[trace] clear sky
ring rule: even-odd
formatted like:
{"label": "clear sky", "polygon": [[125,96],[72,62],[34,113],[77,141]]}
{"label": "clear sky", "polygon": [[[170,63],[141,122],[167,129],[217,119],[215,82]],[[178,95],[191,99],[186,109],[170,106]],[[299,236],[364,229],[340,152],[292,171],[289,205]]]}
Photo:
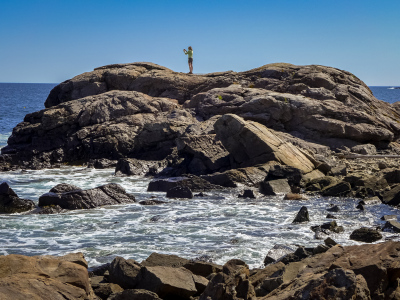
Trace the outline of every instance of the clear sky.
{"label": "clear sky", "polygon": [[146,61],[156,63],[180,72],[188,72],[187,59],[182,50],[191,45],[194,51],[194,73],[205,73],[230,70],[241,71],[252,69],[269,63],[284,62],[301,65],[314,64],[327,65],[352,72],[369,85],[400,85],[400,0],[287,0],[237,1],[199,0],[185,1],[163,0],[142,1],[128,0],[0,0],[0,82],[38,82],[57,83],[106,64]]}

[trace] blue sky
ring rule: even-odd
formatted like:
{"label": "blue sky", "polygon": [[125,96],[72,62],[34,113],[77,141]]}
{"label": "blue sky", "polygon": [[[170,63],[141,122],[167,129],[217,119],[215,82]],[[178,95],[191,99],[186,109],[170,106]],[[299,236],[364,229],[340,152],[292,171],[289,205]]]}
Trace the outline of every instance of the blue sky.
{"label": "blue sky", "polygon": [[188,72],[187,61],[182,49],[190,45],[194,48],[194,73],[205,73],[230,70],[241,71],[252,69],[269,63],[284,62],[301,65],[314,64],[327,65],[352,72],[369,85],[400,85],[400,0],[373,0],[306,0],[220,1],[214,0],[182,1],[84,0],[0,0],[0,82],[40,82],[57,83],[106,64],[150,61],[180,72]]}

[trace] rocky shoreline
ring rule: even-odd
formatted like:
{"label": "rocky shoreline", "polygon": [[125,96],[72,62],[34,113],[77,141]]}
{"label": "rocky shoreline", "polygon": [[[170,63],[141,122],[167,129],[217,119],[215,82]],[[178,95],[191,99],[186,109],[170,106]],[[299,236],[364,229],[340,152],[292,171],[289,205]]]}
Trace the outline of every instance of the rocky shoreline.
{"label": "rocky shoreline", "polygon": [[[52,90],[45,103],[46,109],[26,115],[23,121],[15,127],[6,147],[1,149],[0,170],[56,168],[65,165],[85,165],[91,168],[115,168],[115,176],[153,176],[147,191],[166,192],[166,197],[189,199],[211,190],[243,187],[242,197],[252,198],[284,194],[286,199],[297,200],[316,194],[328,197],[347,197],[360,199],[358,209],[362,211],[372,204],[383,203],[397,208],[400,203],[400,117],[398,107],[376,99],[366,85],[351,73],[325,66],[296,66],[284,63],[267,65],[245,72],[225,72],[202,75],[187,75],[150,63],[135,63],[105,66],[63,82]],[[182,258],[164,257],[159,264],[148,265],[120,258],[104,268],[92,282],[94,293],[86,276],[61,282],[42,267],[60,258],[48,258],[13,256],[1,257],[7,266],[22,264],[41,266],[34,274],[48,278],[37,279],[48,287],[54,285],[56,294],[68,299],[188,299],[312,299],[320,295],[328,299],[400,299],[399,242],[343,247],[328,241],[313,249],[301,247],[284,258],[271,256],[265,269],[250,270],[244,261],[232,260],[219,268],[208,262],[183,262]],[[136,202],[135,197],[116,184],[109,184],[86,190],[61,183],[40,197],[37,203],[20,198],[5,181],[0,184],[0,213],[52,214],[102,206]],[[369,243],[379,241],[381,229],[400,233],[397,217],[383,216],[386,222],[383,228],[361,228],[350,235],[351,239]],[[332,206],[327,217],[330,221],[311,229],[321,238],[342,230],[334,221],[336,208]],[[0,293],[15,293],[18,288],[1,290],[18,272],[11,271],[0,283]],[[32,278],[27,276],[29,294],[35,289],[46,300],[44,295],[49,288],[36,288]],[[308,211],[304,206],[293,222],[308,222]],[[76,266],[70,265],[59,273],[61,278],[69,278]],[[139,203],[145,205],[163,205],[162,201],[150,199]],[[213,271],[206,274],[188,268],[188,264]],[[370,279],[369,272],[377,272],[378,279]],[[381,253],[376,255],[362,257],[362,253]],[[80,290],[68,290],[72,285]],[[176,260],[178,265],[167,265]]]}
{"label": "rocky shoreline", "polygon": [[269,252],[265,260],[265,267],[260,269],[250,269],[244,261],[232,259],[222,266],[213,263],[204,258],[189,260],[177,256],[154,253],[140,263],[134,260],[117,257],[110,263],[88,270],[88,264],[81,253],[69,254],[63,257],[41,256],[28,257],[20,255],[0,256],[0,267],[2,274],[0,281],[0,298],[5,299],[21,299],[31,294],[34,299],[96,299],[119,300],[127,299],[134,300],[182,299],[191,300],[228,299],[236,300],[277,299],[399,299],[400,295],[399,281],[400,277],[400,242],[391,242],[344,247],[327,238],[325,243],[313,248],[300,247],[295,251],[282,256],[290,250],[277,248]]}

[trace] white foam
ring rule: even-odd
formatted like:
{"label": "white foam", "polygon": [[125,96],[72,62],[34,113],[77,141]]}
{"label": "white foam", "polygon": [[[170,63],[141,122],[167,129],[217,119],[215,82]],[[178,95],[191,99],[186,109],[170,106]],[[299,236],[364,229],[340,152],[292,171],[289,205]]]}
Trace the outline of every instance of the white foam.
{"label": "white foam", "polygon": [[[326,216],[330,202],[342,208],[336,215],[338,225],[344,226],[345,233],[331,235],[335,240],[343,245],[358,244],[348,238],[353,230],[362,226],[375,226],[384,224],[378,219],[385,214],[399,214],[397,209],[384,205],[366,206],[366,211],[360,212],[355,207],[359,201],[355,199],[323,198],[315,197],[306,201],[284,201],[282,196],[266,197],[255,200],[237,198],[239,191],[235,189],[223,191],[207,192],[205,197],[179,201],[165,198],[165,193],[147,193],[147,185],[151,179],[140,177],[114,177],[112,169],[98,170],[73,167],[59,169],[22,172],[21,171],[1,173],[1,177],[7,180],[20,197],[36,200],[56,184],[63,182],[73,184],[82,188],[91,188],[111,182],[119,183],[129,192],[134,193],[138,200],[149,199],[153,194],[160,200],[168,201],[167,205],[143,206],[137,203],[125,205],[117,205],[87,210],[79,210],[57,215],[0,215],[2,253],[17,253],[29,255],[47,254],[58,255],[79,251],[83,252],[91,265],[110,262],[116,255],[143,261],[154,251],[190,258],[206,255],[211,256],[214,261],[221,264],[232,258],[244,259],[252,268],[260,266],[267,252],[276,244],[297,244],[311,246],[319,244],[321,240],[316,240],[310,226],[322,224],[329,221]],[[303,224],[291,224],[302,205],[307,205],[310,214],[311,222]],[[383,233],[385,237],[392,238],[393,234]],[[160,220],[152,220],[157,215]]]}

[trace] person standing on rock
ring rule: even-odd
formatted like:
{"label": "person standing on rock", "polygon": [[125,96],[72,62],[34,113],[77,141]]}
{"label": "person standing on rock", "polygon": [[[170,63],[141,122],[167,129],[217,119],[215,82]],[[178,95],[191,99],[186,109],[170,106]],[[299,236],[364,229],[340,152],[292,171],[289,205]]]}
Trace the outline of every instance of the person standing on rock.
{"label": "person standing on rock", "polygon": [[183,49],[183,50],[186,55],[188,55],[188,59],[189,69],[190,70],[189,74],[193,74],[193,50],[191,46],[190,47],[189,45],[188,50],[187,52],[186,49]]}

